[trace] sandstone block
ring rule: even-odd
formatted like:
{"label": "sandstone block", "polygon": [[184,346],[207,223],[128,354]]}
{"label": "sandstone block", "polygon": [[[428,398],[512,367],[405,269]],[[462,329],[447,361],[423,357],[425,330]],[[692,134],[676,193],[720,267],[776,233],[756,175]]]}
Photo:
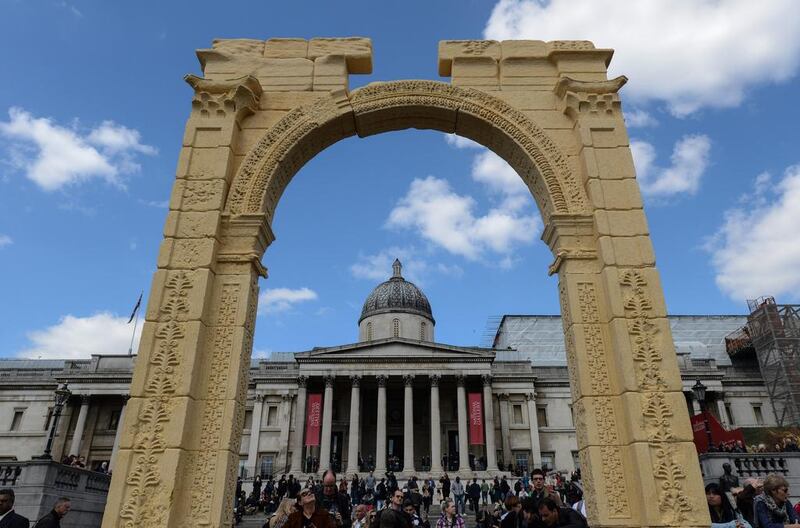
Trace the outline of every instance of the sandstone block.
{"label": "sandstone block", "polygon": [[265,43],[263,40],[251,39],[214,39],[212,43],[213,49],[232,55],[243,55],[262,56],[264,51]]}
{"label": "sandstone block", "polygon": [[229,167],[233,153],[229,147],[207,148],[196,148],[184,147],[181,151],[178,162],[177,177],[193,180],[226,179],[230,176]]}
{"label": "sandstone block", "polygon": [[[599,178],[604,180],[609,179],[615,180],[631,178],[635,178],[635,169],[631,152],[629,148],[596,148],[590,149],[584,149],[584,155],[587,159],[587,168],[591,169],[588,174],[589,178]],[[594,162],[593,166],[588,164],[590,153]]]}
{"label": "sandstone block", "polygon": [[348,38],[314,38],[309,41],[308,50],[308,58],[312,60],[327,55],[342,55],[345,57],[349,73],[356,74],[368,74],[372,73],[372,46],[371,39],[360,37],[352,37]]}
{"label": "sandstone block", "polygon": [[203,317],[205,308],[210,300],[212,282],[214,275],[209,269],[200,269],[189,271],[179,271],[160,269],[155,272],[151,287],[145,320],[162,322],[172,320],[180,321],[199,320]]}
{"label": "sandstone block", "polygon": [[498,60],[501,58],[501,50],[499,41],[483,40],[444,40],[439,42],[438,61],[438,67],[439,75],[447,77],[451,76],[453,59],[457,57],[483,57]]}
{"label": "sandstone block", "polygon": [[202,396],[200,380],[206,367],[203,361],[203,347],[208,335],[207,328],[202,322],[194,320],[177,324],[154,322],[148,322],[144,325],[137,361],[141,360],[147,365],[145,369],[135,369],[129,392],[133,397],[142,398],[152,395],[148,390],[152,381],[156,378],[154,369],[158,368],[159,355],[170,351],[180,362],[168,378],[172,386],[174,395],[197,398]]}
{"label": "sandstone block", "polygon": [[189,180],[177,179],[174,184],[170,201],[169,206],[171,210],[194,211],[210,211],[221,210],[224,204],[225,190],[225,181],[221,179],[213,180]]}
{"label": "sandstone block", "polygon": [[592,178],[587,182],[587,191],[590,198],[595,207],[603,209],[612,210],[640,209],[643,207],[641,195],[636,179],[612,180]]}
{"label": "sandstone block", "polygon": [[523,78],[535,78],[539,77],[556,78],[560,75],[557,68],[545,58],[522,58],[518,57],[508,58],[504,57],[500,62],[500,67],[501,77],[506,78],[522,77]]}
{"label": "sandstone block", "polygon": [[605,210],[596,210],[594,214],[598,233],[601,236],[605,235],[626,237],[649,234],[646,218],[642,209],[632,209],[623,211]]}
{"label": "sandstone block", "polygon": [[195,238],[216,237],[220,222],[220,213],[216,211],[206,212],[187,212],[169,211],[164,229],[164,236],[176,238]]}
{"label": "sandstone block", "polygon": [[273,58],[307,58],[308,54],[308,40],[299,38],[272,38],[267,40],[264,49],[264,57]]}
{"label": "sandstone block", "polygon": [[158,267],[165,269],[180,269],[213,268],[216,260],[217,242],[214,238],[194,238],[190,239],[166,238],[162,241],[158,257]]}
{"label": "sandstone block", "polygon": [[633,267],[644,266],[655,266],[655,256],[651,241],[648,236],[621,237],[602,236],[598,238],[599,246],[598,255],[603,263],[607,266]]}
{"label": "sandstone block", "polygon": [[501,55],[503,59],[510,58],[533,58],[546,57],[548,52],[546,42],[539,40],[505,40],[500,42],[501,50]]}

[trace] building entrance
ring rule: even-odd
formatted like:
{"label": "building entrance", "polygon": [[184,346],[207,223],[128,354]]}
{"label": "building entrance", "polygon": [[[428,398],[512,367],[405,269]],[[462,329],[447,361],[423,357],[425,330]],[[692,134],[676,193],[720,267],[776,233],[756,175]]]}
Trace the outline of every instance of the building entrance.
{"label": "building entrance", "polygon": [[396,472],[402,471],[404,461],[403,458],[403,435],[389,435],[387,438],[387,469]]}

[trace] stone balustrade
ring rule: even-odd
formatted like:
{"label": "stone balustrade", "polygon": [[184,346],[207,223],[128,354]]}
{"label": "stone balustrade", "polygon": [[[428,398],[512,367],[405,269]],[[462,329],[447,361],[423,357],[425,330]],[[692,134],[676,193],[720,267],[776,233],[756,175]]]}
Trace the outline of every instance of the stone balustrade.
{"label": "stone balustrade", "polygon": [[783,475],[789,483],[789,492],[793,503],[800,495],[800,452],[777,452],[773,453],[707,453],[699,456],[705,485],[711,482],[718,482],[719,478],[723,473],[723,463],[730,463],[735,476],[739,477],[741,483],[748,478],[763,478],[772,473]]}
{"label": "stone balustrade", "polygon": [[14,489],[16,496],[15,511],[34,521],[48,513],[57,499],[63,496],[71,499],[72,508],[70,512],[61,522],[62,528],[91,528],[100,527],[110,483],[110,476],[89,470],[71,467],[53,461],[41,460],[24,461],[0,464],[0,487],[8,487]]}

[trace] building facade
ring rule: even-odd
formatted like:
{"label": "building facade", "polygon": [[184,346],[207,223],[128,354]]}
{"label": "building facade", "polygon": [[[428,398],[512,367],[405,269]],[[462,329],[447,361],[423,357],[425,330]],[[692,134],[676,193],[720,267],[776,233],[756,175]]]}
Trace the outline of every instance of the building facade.
{"label": "building facade", "polygon": [[[396,260],[391,279],[377,286],[367,299],[358,322],[358,342],[295,353],[278,353],[252,362],[243,437],[239,451],[242,475],[316,472],[332,464],[337,470],[353,473],[373,468],[379,473],[391,469],[404,475],[449,472],[468,474],[544,466],[569,472],[579,466],[561,321],[559,316],[505,315],[499,324],[491,347],[456,346],[435,342],[435,321],[428,299],[416,286],[403,278],[401,264]],[[0,461],[27,460],[42,453],[52,418],[54,391],[59,383],[68,382],[72,395],[60,419],[52,456],[57,459],[70,454],[83,456],[91,469],[107,461],[112,469],[135,358],[126,356],[95,356],[86,360],[0,360]],[[725,337],[747,323],[747,316],[671,316],[670,320],[690,415],[700,411],[690,389],[698,379],[708,388],[707,407],[724,426],[772,426],[777,421],[756,360],[747,357],[731,359],[726,352]],[[476,423],[483,434],[475,435]]]}

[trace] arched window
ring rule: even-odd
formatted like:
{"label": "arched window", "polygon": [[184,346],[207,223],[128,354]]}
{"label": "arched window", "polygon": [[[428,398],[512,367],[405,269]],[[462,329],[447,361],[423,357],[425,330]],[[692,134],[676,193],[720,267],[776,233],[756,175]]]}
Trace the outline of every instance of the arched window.
{"label": "arched window", "polygon": [[366,326],[366,338],[368,341],[373,339],[373,331],[372,322],[368,322]]}
{"label": "arched window", "polygon": [[426,322],[422,321],[420,325],[420,340],[423,341],[426,339],[426,326],[427,328]]}
{"label": "arched window", "polygon": [[399,337],[400,335],[400,320],[396,318],[394,319],[393,320],[393,337]]}

